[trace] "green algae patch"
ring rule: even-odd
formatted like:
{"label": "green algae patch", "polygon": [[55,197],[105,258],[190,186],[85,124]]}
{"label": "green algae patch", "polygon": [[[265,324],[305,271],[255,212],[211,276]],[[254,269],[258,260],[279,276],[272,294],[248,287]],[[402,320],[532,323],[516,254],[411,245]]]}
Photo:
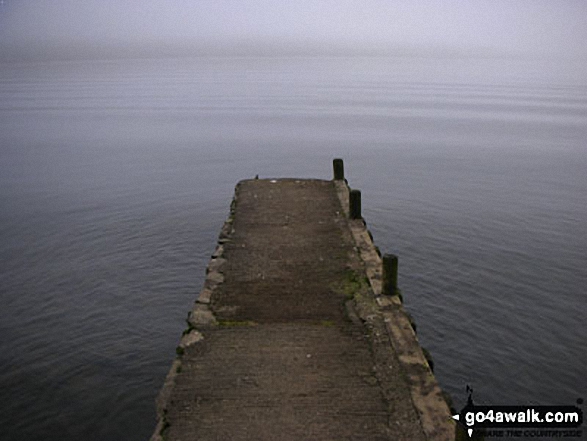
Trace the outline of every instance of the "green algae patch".
{"label": "green algae patch", "polygon": [[246,327],[257,326],[258,324],[257,322],[248,320],[241,321],[233,320],[218,320],[218,326],[223,327]]}
{"label": "green algae patch", "polygon": [[423,347],[421,347],[423,354],[430,368],[431,372],[434,372],[434,361],[433,361],[431,353],[425,348]]}
{"label": "green algae patch", "polygon": [[162,424],[159,433],[160,436],[163,441],[167,440],[167,434],[171,425],[167,419],[167,411],[165,410],[164,412]]}
{"label": "green algae patch", "polygon": [[343,275],[340,282],[333,286],[334,291],[344,295],[345,299],[349,300],[354,299],[356,295],[369,287],[369,283],[368,279],[364,276],[359,274],[355,271],[351,270],[346,270]]}

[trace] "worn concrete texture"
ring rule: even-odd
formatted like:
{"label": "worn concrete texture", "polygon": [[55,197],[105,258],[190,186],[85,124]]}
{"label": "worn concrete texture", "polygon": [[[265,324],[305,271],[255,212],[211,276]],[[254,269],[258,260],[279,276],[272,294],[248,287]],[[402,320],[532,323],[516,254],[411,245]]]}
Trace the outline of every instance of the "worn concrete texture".
{"label": "worn concrete texture", "polygon": [[[431,406],[441,410],[440,417],[423,414],[431,401],[424,395],[424,407],[418,403],[422,380],[433,378],[420,352],[414,355],[415,338],[401,330],[407,322],[397,299],[384,299],[376,292],[379,276],[370,270],[357,239],[364,225],[347,221],[340,181],[280,179],[243,181],[237,186],[230,216],[220,234],[219,245],[210,262],[204,287],[189,317],[189,325],[178,347],[178,357],[174,362],[158,401],[158,425],[151,440],[409,440],[454,439],[454,430],[446,404],[438,402],[439,390],[434,380],[424,393],[434,397]],[[401,332],[394,337],[402,340],[398,353],[392,340],[394,332]]]}

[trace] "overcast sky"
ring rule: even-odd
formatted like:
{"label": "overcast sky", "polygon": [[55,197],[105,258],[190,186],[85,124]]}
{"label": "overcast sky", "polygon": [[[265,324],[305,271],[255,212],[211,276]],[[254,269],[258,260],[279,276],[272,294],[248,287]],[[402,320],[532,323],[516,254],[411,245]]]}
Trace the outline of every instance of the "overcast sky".
{"label": "overcast sky", "polygon": [[500,55],[553,57],[558,56],[587,60],[587,0],[246,0],[0,0],[0,57],[7,58],[18,56],[51,56],[84,52],[88,54],[129,53],[161,55],[182,53],[191,54],[321,53],[456,54],[491,56]]}

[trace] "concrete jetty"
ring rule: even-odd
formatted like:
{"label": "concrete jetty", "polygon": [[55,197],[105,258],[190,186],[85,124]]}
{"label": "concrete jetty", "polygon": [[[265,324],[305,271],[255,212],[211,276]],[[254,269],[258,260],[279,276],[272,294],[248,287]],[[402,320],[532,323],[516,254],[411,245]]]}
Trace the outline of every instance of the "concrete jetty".
{"label": "concrete jetty", "polygon": [[380,256],[361,216],[360,193],[352,192],[345,181],[342,161],[334,160],[334,180],[280,179],[251,179],[237,184],[229,218],[222,228],[216,249],[208,265],[205,283],[190,313],[171,368],[157,402],[158,422],[151,440],[412,440],[455,440],[455,424],[401,302],[401,294],[397,286],[397,257],[390,255]]}

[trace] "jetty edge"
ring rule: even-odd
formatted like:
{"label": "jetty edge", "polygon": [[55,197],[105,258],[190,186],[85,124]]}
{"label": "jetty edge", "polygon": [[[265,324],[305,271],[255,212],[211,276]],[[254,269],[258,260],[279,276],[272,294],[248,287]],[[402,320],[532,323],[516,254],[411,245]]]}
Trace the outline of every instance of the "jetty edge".
{"label": "jetty edge", "polygon": [[397,256],[379,252],[361,214],[361,193],[347,186],[342,159],[333,160],[334,179],[330,181],[301,179],[255,179],[238,182],[227,218],[207,268],[205,283],[190,313],[173,362],[157,400],[157,424],[150,441],[185,439],[338,439],[455,440],[456,424],[431,368],[431,362],[419,344],[412,319],[402,306],[402,295],[397,286]]}

